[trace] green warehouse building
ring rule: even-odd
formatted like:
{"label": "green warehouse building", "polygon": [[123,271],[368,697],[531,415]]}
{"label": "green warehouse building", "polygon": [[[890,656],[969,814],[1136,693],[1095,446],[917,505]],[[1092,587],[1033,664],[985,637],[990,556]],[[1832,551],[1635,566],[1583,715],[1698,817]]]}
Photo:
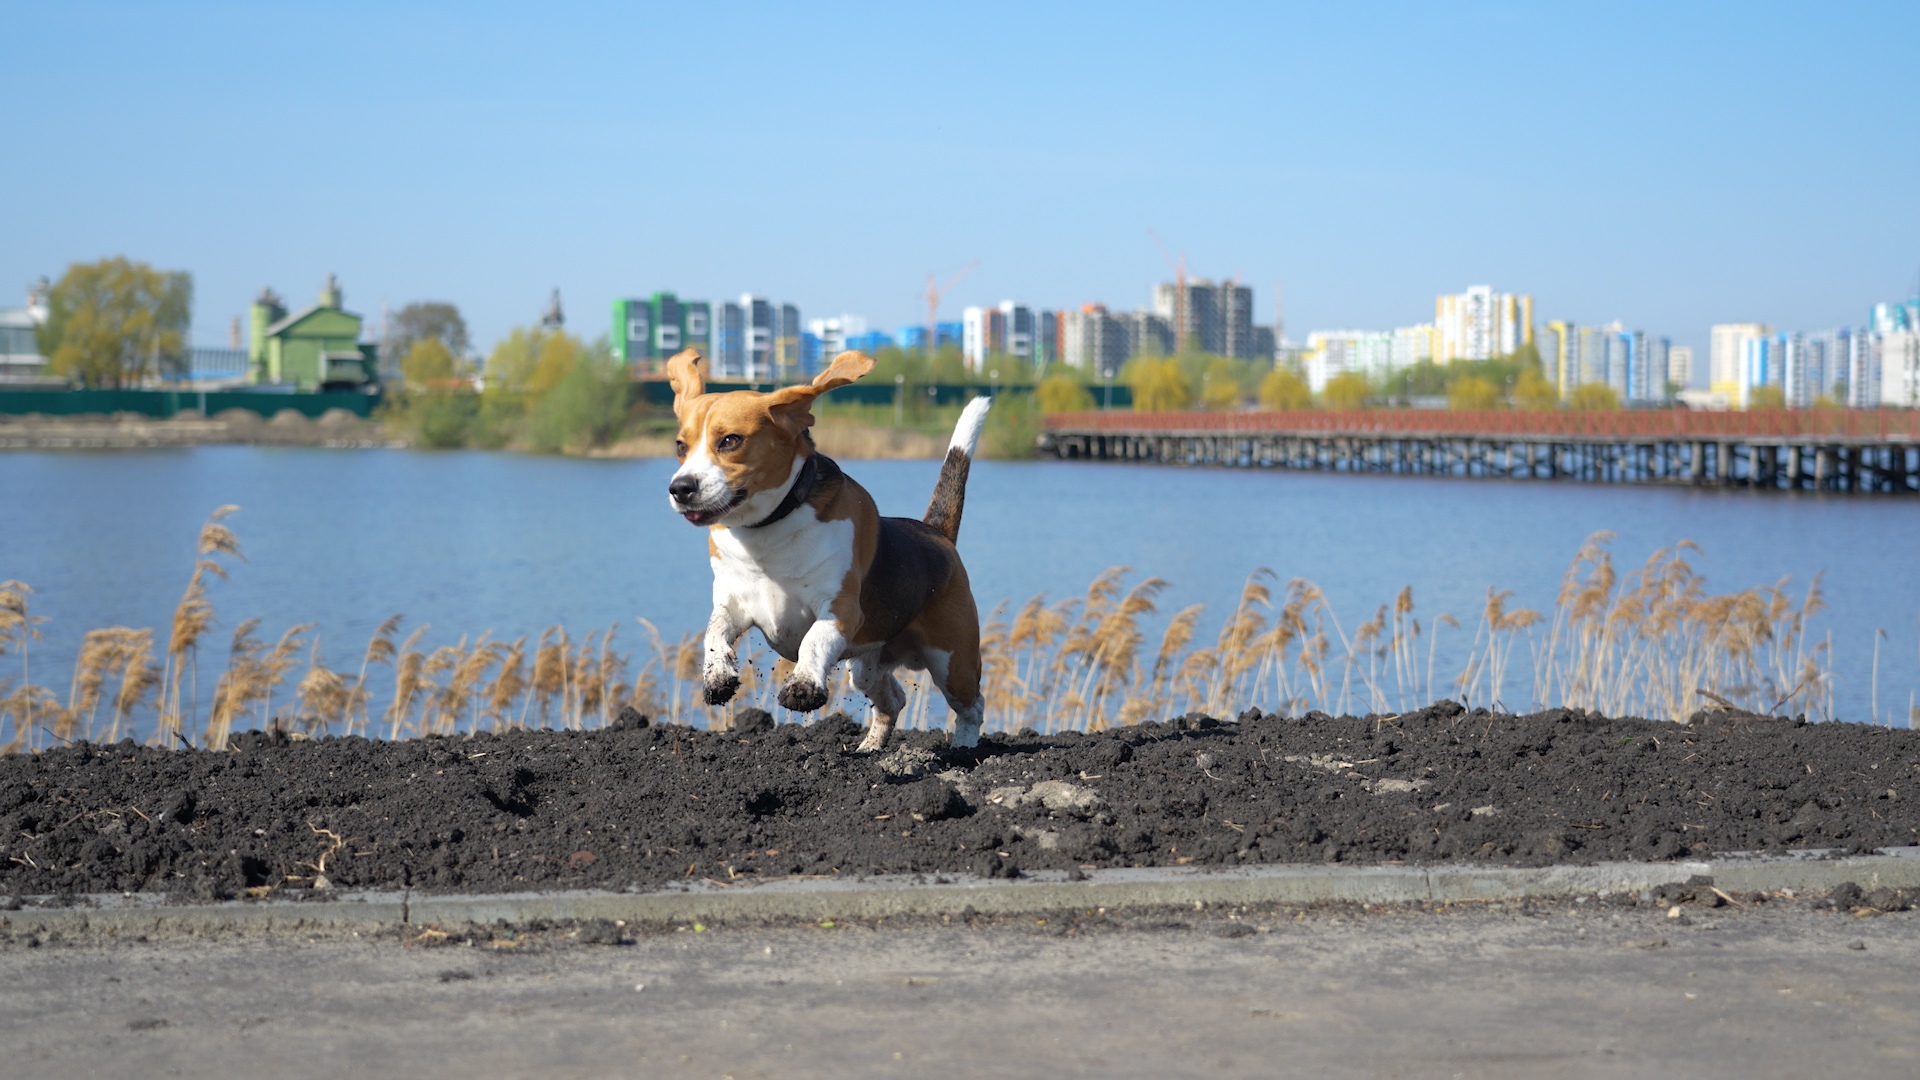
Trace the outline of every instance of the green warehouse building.
{"label": "green warehouse building", "polygon": [[374,389],[378,382],[377,345],[360,342],[363,317],[342,309],[342,293],[333,275],[329,275],[317,304],[289,315],[277,294],[265,288],[251,308],[250,383],[261,385],[287,386],[301,392]]}

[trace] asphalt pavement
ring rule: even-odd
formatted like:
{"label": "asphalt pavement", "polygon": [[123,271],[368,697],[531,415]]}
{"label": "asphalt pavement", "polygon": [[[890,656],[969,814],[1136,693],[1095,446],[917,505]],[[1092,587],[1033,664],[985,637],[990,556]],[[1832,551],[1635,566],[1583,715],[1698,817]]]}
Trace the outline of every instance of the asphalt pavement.
{"label": "asphalt pavement", "polygon": [[1678,919],[1658,905],[1617,906],[1594,898],[1444,905],[1211,907],[1054,916],[934,917],[650,929],[565,923],[548,928],[356,927],[181,932],[147,939],[41,931],[16,933],[0,954],[0,1074],[23,1077],[214,1076],[632,1076],[687,1077],[896,1076],[1777,1077],[1920,1075],[1920,913],[1858,915],[1797,902],[1691,907]]}

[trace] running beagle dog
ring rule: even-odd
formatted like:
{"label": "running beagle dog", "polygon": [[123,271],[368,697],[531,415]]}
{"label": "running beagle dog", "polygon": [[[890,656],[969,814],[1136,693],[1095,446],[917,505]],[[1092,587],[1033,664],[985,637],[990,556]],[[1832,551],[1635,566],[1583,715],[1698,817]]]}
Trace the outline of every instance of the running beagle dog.
{"label": "running beagle dog", "polygon": [[775,651],[795,665],[777,696],[782,707],[798,712],[816,711],[829,701],[828,680],[837,662],[850,660],[854,685],[873,703],[872,719],[860,750],[882,749],[906,700],[895,669],[928,670],[954,714],[951,745],[976,746],[983,720],[978,613],[956,544],[971,460],[991,400],[980,396],[965,407],[954,432],[924,519],[881,517],[869,493],[815,448],[810,432],[813,400],[870,372],[875,361],[859,352],[843,352],[810,384],[759,392],[706,393],[699,352],[690,349],[672,357],[667,366],[679,426],[675,452],[682,463],[668,485],[670,507],[690,523],[707,528],[715,600],[704,640],[703,686],[708,705],[726,704],[740,686],[734,645],[749,629],[758,629]]}

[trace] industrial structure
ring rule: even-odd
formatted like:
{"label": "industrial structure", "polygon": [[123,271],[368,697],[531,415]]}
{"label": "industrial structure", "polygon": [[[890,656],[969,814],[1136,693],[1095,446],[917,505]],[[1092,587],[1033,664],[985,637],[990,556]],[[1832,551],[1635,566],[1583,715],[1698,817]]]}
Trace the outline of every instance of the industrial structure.
{"label": "industrial structure", "polygon": [[301,392],[371,389],[379,382],[377,345],[361,342],[362,316],[342,309],[343,294],[334,276],[329,275],[316,303],[291,315],[272,288],[263,289],[251,308],[251,334],[248,351],[249,383],[289,388]]}

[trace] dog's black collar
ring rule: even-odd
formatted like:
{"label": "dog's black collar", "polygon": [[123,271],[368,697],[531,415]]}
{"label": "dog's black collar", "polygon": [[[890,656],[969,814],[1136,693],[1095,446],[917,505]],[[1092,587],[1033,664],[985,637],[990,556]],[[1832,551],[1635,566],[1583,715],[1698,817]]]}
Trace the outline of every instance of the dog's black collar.
{"label": "dog's black collar", "polygon": [[820,482],[837,479],[841,474],[836,462],[816,451],[808,456],[795,480],[779,505],[764,519],[747,527],[756,529],[776,523],[789,515],[808,499]]}

